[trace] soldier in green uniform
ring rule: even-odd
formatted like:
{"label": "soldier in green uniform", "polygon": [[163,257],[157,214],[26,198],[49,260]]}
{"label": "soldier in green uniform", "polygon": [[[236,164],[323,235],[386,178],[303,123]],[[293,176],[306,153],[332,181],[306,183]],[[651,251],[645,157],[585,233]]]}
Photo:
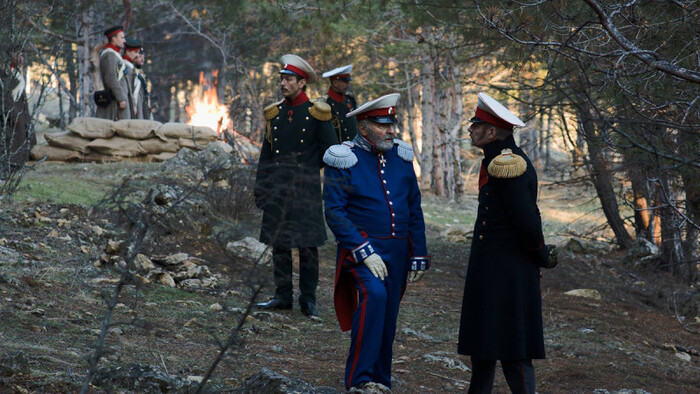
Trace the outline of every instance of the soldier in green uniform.
{"label": "soldier in green uniform", "polygon": [[326,97],[326,101],[331,108],[332,117],[331,121],[340,142],[352,141],[357,133],[358,129],[357,121],[355,117],[346,117],[346,114],[357,108],[355,97],[348,91],[351,79],[352,65],[346,65],[324,73],[321,77],[330,79],[330,85]]}
{"label": "soldier in green uniform", "polygon": [[307,62],[295,55],[287,54],[281,60],[284,66],[280,73],[280,89],[284,99],[265,108],[266,129],[257,170],[254,194],[256,206],[263,211],[263,216],[260,241],[273,247],[274,276],[276,291],[273,298],[256,306],[266,309],[292,309],[293,296],[291,248],[298,248],[300,272],[299,288],[301,293],[298,300],[303,314],[310,316],[317,316],[315,291],[318,283],[318,247],[326,241],[326,231],[323,216],[320,176],[323,154],[328,147],[338,142],[331,124],[331,111],[329,106],[321,100],[310,101],[305,93],[306,84],[316,81],[315,71]]}

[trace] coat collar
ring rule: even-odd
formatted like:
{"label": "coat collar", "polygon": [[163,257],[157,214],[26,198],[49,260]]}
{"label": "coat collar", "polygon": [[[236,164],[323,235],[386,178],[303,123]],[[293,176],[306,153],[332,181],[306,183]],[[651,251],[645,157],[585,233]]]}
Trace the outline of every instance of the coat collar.
{"label": "coat collar", "polygon": [[345,100],[345,96],[342,94],[335,91],[331,88],[329,87],[328,91],[327,93],[330,98],[337,102],[343,103]]}
{"label": "coat collar", "polygon": [[503,140],[497,140],[492,142],[488,144],[483,148],[486,161],[489,162],[498,155],[500,154],[503,149],[512,149],[517,147],[513,135],[512,135]]}
{"label": "coat collar", "polygon": [[285,99],[286,104],[290,106],[295,106],[300,105],[308,101],[309,101],[308,97],[304,91],[301,91],[296,97],[291,100],[290,100],[286,98]]}

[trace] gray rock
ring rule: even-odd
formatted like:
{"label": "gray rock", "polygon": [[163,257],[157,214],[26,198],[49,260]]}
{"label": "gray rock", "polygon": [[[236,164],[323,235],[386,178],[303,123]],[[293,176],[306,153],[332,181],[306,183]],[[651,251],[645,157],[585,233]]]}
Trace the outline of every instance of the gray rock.
{"label": "gray rock", "polygon": [[230,242],[226,245],[226,249],[241,259],[253,262],[260,260],[260,263],[265,264],[271,261],[272,255],[272,248],[268,248],[266,245],[251,237],[247,237],[238,241]]}
{"label": "gray rock", "polygon": [[446,368],[465,372],[469,372],[470,368],[460,360],[441,354],[444,352],[435,352],[437,353],[423,355],[422,358],[430,362],[440,363]]}
{"label": "gray rock", "polygon": [[110,368],[99,370],[93,380],[93,384],[104,389],[113,389],[132,390],[138,392],[160,393],[169,392],[193,392],[197,385],[197,383],[181,377],[163,372],[158,367],[138,364],[132,364],[124,368],[122,367]]}
{"label": "gray rock", "polygon": [[274,372],[267,368],[262,368],[258,373],[247,378],[245,382],[236,390],[237,393],[258,394],[290,394],[303,393],[334,394],[341,392],[329,387],[315,387],[309,383],[299,379],[291,378],[285,376]]}
{"label": "gray rock", "polygon": [[31,371],[28,359],[26,357],[22,351],[0,358],[0,377],[12,377],[16,375],[22,375],[26,377],[31,376]]}
{"label": "gray rock", "polygon": [[572,254],[584,254],[603,255],[608,253],[612,250],[610,244],[604,242],[589,240],[584,240],[576,238],[571,238],[565,245],[560,247],[560,252]]}
{"label": "gray rock", "polygon": [[644,264],[644,261],[650,258],[653,258],[659,254],[659,248],[653,243],[641,237],[636,240],[634,245],[630,248],[624,256],[622,260],[624,264],[633,265],[638,266],[636,265]]}
{"label": "gray rock", "polygon": [[599,389],[595,389],[592,393],[599,394],[652,394],[643,389],[627,389],[615,390]]}

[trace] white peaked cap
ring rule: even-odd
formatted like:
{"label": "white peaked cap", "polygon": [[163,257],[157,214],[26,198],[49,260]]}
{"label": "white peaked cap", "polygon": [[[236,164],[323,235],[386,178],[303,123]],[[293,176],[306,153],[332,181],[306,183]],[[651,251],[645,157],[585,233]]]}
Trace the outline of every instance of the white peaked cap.
{"label": "white peaked cap", "polygon": [[281,57],[281,62],[283,65],[283,67],[279,74],[294,74],[299,75],[305,79],[306,79],[308,83],[314,83],[317,79],[314,69],[305,60],[300,57],[296,55],[290,54],[286,54]]}
{"label": "white peaked cap", "polygon": [[[496,100],[485,93],[481,92],[478,95],[478,99],[476,113],[475,117],[483,121],[494,124],[497,126],[502,127],[503,125],[498,123],[505,123],[511,126],[517,126],[522,127],[526,124],[514,114]],[[497,119],[483,119],[488,118],[488,116],[480,115],[480,110],[484,111],[496,118]]]}
{"label": "white peaked cap", "polygon": [[351,74],[352,70],[352,64],[344,66],[342,66],[326,72],[322,74],[322,78],[327,78],[338,75]]}
{"label": "white peaked cap", "polygon": [[346,114],[346,117],[356,116],[359,121],[370,116],[375,117],[384,117],[382,118],[394,117],[396,112],[396,106],[400,97],[400,93],[392,93],[373,100],[362,105],[353,111]]}

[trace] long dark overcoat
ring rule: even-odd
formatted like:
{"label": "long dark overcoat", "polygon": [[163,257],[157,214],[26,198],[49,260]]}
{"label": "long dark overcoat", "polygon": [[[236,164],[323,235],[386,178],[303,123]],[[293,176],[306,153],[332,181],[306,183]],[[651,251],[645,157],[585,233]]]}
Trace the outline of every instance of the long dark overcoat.
{"label": "long dark overcoat", "polygon": [[[540,214],[536,204],[537,194],[537,175],[530,161],[511,137],[504,141],[495,141],[484,148],[485,158],[482,163],[477,219],[475,224],[464,293],[460,326],[458,353],[490,360],[540,359],[545,357],[543,338],[539,265],[546,261],[548,253],[543,237]],[[486,169],[491,161],[506,148],[525,159],[527,166],[526,172],[516,178],[498,178],[488,175]]]}
{"label": "long dark overcoat", "polygon": [[286,99],[277,104],[278,114],[269,120],[269,131],[264,138],[258,165],[254,194],[257,207],[263,210],[263,217],[260,238],[261,242],[273,246],[291,248],[322,246],[327,238],[323,213],[320,171],[323,164],[322,158],[326,149],[337,142],[331,122],[318,120],[309,112],[314,104],[307,100],[301,104],[291,105]]}

